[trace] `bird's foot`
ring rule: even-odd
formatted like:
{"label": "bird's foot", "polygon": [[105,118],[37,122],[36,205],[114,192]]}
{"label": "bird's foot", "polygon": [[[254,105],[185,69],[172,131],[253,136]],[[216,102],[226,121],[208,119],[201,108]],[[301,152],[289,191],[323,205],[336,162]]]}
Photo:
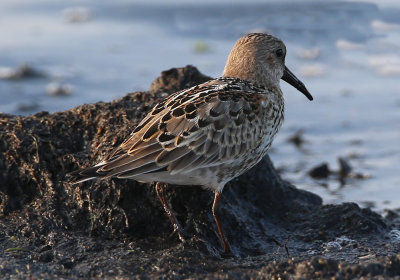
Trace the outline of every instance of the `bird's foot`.
{"label": "bird's foot", "polygon": [[180,241],[184,243],[185,242],[186,242],[187,235],[180,225],[178,224],[174,224],[174,229],[172,233],[168,236],[168,240],[169,239],[176,234],[177,234]]}
{"label": "bird's foot", "polygon": [[223,258],[233,258],[234,256],[234,255],[229,245],[227,245],[229,246],[224,248],[224,252],[223,252],[219,255]]}

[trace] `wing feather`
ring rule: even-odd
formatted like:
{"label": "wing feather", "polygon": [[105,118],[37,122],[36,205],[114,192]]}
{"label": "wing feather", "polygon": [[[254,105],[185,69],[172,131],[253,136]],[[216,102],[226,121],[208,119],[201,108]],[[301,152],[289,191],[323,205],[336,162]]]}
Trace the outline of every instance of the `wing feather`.
{"label": "wing feather", "polygon": [[[122,164],[111,169],[109,171],[107,174],[108,177],[111,176],[119,175],[128,172],[133,172],[132,174],[136,172],[140,172],[141,168],[150,164],[155,164],[159,168],[163,167],[155,163],[155,159],[159,153],[157,152],[155,153],[149,154],[142,158],[137,160],[131,160],[131,161],[124,164]],[[137,175],[141,174],[142,173],[138,173]]]}
{"label": "wing feather", "polygon": [[118,178],[125,179],[134,178],[135,176],[139,176],[139,175],[148,173],[155,172],[163,170],[163,168],[157,165],[157,164],[153,162],[146,165],[140,167],[136,169],[126,171],[115,176]]}
{"label": "wing feather", "polygon": [[[138,126],[126,140],[98,165],[97,173],[107,177],[114,176],[121,178],[132,178],[147,173],[154,175],[154,180],[157,180],[157,172],[163,172],[167,171],[172,175],[189,172],[193,170],[228,163],[257,146],[260,141],[260,124],[256,121],[257,107],[254,100],[245,89],[238,86],[230,89],[226,81],[217,79],[205,84],[177,93],[155,106],[151,112],[140,122]],[[255,90],[255,96],[260,93]],[[94,176],[92,171],[87,173]]]}

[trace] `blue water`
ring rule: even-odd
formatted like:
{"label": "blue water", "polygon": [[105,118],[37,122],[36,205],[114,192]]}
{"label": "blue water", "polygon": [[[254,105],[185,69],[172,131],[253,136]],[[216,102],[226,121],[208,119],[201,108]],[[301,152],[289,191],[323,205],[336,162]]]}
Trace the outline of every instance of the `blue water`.
{"label": "blue water", "polygon": [[[270,152],[274,163],[282,172],[282,176],[297,186],[320,194],[326,203],[338,203],[344,201],[354,201],[377,210],[400,208],[400,85],[400,5],[394,1],[356,2],[320,1],[241,2],[221,1],[174,1],[167,4],[163,1],[70,1],[29,0],[13,1],[0,1],[0,78],[0,111],[13,114],[29,114],[44,110],[52,112],[65,110],[84,103],[112,100],[132,91],[146,90],[161,71],[190,64],[197,66],[203,73],[212,76],[220,76],[227,56],[235,40],[244,33],[256,31],[270,32],[284,40],[288,49],[286,64],[307,86],[316,100],[310,102],[288,85],[282,84],[286,99],[286,121]],[[306,175],[308,170],[325,161],[334,169],[338,168],[337,157],[346,157],[356,173],[361,174],[365,179],[347,179],[344,185],[335,178],[315,180]],[[8,80],[3,77],[25,63],[44,74],[43,78]],[[285,140],[303,128],[305,143],[300,150]],[[48,91],[54,84],[63,85],[68,89],[68,96],[49,95]]]}

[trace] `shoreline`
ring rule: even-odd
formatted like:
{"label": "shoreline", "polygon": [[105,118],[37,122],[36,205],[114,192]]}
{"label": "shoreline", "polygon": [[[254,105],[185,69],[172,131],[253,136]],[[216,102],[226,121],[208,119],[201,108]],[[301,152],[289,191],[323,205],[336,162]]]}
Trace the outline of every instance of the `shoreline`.
{"label": "shoreline", "polygon": [[175,236],[169,238],[172,229],[152,186],[128,180],[100,180],[72,186],[65,181],[65,174],[96,161],[126,137],[153,105],[167,94],[209,80],[193,66],[166,70],[152,84],[149,91],[132,93],[114,101],[83,105],[67,111],[51,114],[43,112],[27,117],[0,114],[0,187],[0,228],[1,264],[0,277],[51,279],[55,277],[72,279],[87,278],[154,278],[158,279],[211,278],[221,279],[266,278],[301,279],[331,277],[344,278],[400,275],[400,242],[391,236],[391,231],[400,219],[396,214],[389,218],[384,218],[372,211],[352,203],[333,205],[323,205],[320,196],[299,189],[281,179],[267,155],[256,167],[229,183],[222,196],[221,214],[235,257],[226,259],[221,256],[221,247],[210,209],[212,193],[197,187],[168,187],[166,195],[190,237],[183,245]]}

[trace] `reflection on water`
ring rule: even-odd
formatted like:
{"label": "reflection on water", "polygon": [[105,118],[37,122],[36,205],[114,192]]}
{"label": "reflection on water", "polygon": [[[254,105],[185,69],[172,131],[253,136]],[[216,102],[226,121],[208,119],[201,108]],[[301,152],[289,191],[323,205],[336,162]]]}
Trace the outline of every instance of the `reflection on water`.
{"label": "reflection on water", "polygon": [[[0,86],[1,97],[0,111],[15,114],[28,114],[42,110],[55,111],[64,110],[83,103],[113,100],[131,91],[147,89],[152,81],[163,69],[190,64],[196,65],[204,74],[219,76],[222,71],[227,55],[236,39],[246,32],[257,31],[271,32],[285,41],[288,48],[287,64],[308,87],[316,100],[310,102],[289,86],[282,84],[286,99],[286,121],[273,146],[271,156],[284,177],[298,186],[320,194],[326,202],[354,201],[379,209],[400,207],[400,192],[396,187],[400,185],[399,167],[400,163],[400,102],[398,81],[400,74],[400,8],[394,1],[385,1],[383,7],[372,3],[348,2],[320,2],[286,1],[277,3],[247,2],[232,4],[226,1],[196,3],[179,1],[167,4],[162,1],[131,4],[124,0],[87,3],[82,8],[66,2],[38,1],[1,1],[0,6],[2,12],[0,31]],[[309,170],[325,161],[333,172],[340,169],[338,157],[346,159],[353,171],[366,177],[350,176],[343,181],[333,175],[322,179],[312,179],[308,174]],[[287,140],[301,129],[304,142],[300,148]],[[22,72],[24,65],[29,65],[30,72]]]}

